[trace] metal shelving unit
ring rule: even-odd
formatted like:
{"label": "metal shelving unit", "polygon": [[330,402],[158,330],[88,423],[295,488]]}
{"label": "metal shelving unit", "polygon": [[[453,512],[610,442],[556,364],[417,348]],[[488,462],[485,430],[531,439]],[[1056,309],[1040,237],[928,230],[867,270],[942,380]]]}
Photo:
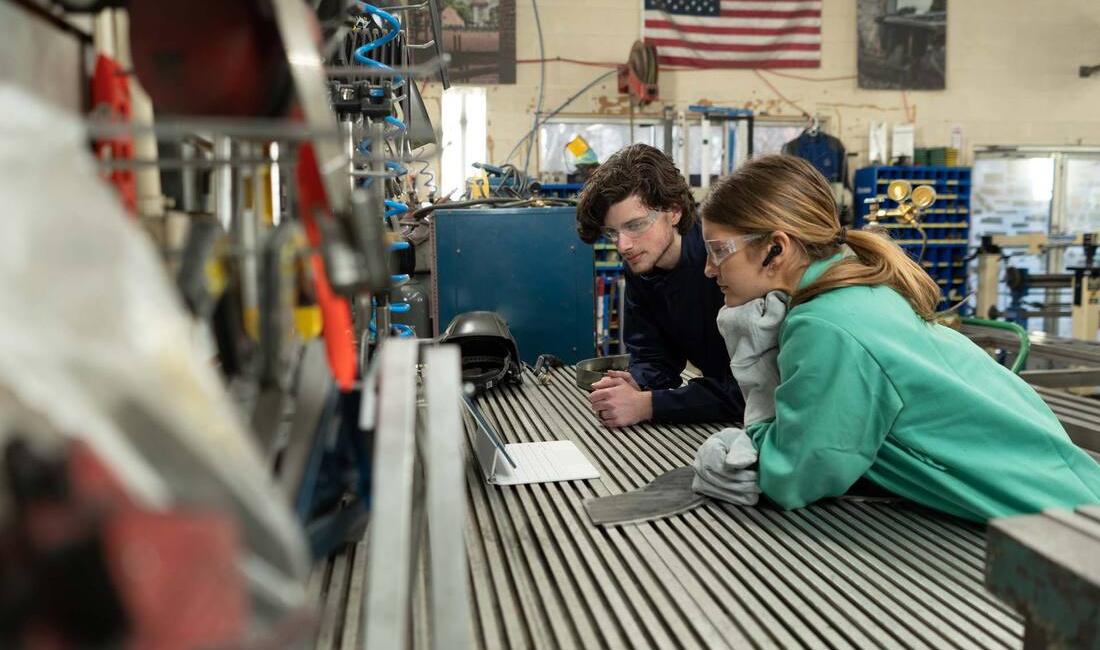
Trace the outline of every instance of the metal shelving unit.
{"label": "metal shelving unit", "polygon": [[[857,228],[865,226],[868,211],[866,200],[875,196],[885,197],[887,187],[891,181],[899,179],[908,180],[913,186],[930,185],[937,191],[937,200],[931,208],[922,211],[921,222],[928,240],[925,247],[920,232],[915,228],[904,224],[884,223],[897,243],[925,268],[941,287],[942,299],[939,308],[946,309],[963,300],[968,295],[967,262],[971,216],[971,168],[965,167],[918,166],[875,166],[858,169],[855,176],[856,211],[854,224]],[[887,208],[896,207],[896,202],[883,198],[881,204]]]}

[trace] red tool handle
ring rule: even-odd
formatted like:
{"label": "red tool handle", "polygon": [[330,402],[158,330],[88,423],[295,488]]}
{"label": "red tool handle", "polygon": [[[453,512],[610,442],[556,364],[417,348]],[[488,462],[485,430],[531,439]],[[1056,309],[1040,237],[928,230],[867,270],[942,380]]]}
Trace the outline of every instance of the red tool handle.
{"label": "red tool handle", "polygon": [[[358,362],[351,311],[346,299],[333,291],[329,283],[321,254],[315,253],[310,257],[316,286],[317,300],[323,319],[323,333],[329,365],[335,380],[340,389],[346,391],[351,389],[355,380]],[[305,143],[299,149],[298,179],[299,189],[299,209],[309,243],[315,250],[322,244],[320,229],[315,215],[328,214],[329,210],[315,156],[311,144]]]}
{"label": "red tool handle", "polygon": [[[91,98],[93,110],[116,122],[127,123],[131,122],[131,99],[127,74],[119,63],[101,53],[97,58],[91,85]],[[124,206],[133,216],[137,216],[137,199],[136,178],[133,170],[117,168],[105,174],[106,178],[115,185]],[[134,147],[132,138],[127,135],[95,141],[95,153],[103,160],[132,160],[134,156]]]}

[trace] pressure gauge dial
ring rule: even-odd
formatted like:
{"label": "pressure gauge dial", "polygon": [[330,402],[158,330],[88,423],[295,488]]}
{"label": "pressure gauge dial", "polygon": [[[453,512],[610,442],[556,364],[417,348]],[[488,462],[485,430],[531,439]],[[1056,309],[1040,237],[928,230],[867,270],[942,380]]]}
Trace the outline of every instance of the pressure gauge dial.
{"label": "pressure gauge dial", "polygon": [[888,186],[887,193],[888,197],[896,202],[900,203],[908,198],[911,192],[911,186],[909,182],[901,179],[892,181]]}
{"label": "pressure gauge dial", "polygon": [[930,185],[921,185],[912,190],[912,202],[915,207],[922,210],[931,206],[935,201],[937,197],[934,187]]}

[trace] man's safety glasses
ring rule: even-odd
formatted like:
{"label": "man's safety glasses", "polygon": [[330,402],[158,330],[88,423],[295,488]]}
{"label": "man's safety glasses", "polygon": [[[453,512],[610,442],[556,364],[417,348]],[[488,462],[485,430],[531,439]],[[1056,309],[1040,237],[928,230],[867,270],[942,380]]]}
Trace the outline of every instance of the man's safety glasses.
{"label": "man's safety glasses", "polygon": [[748,242],[764,237],[765,235],[761,233],[757,233],[720,240],[705,240],[705,245],[707,253],[708,259],[715,267],[719,267],[727,259]]}
{"label": "man's safety glasses", "polygon": [[602,233],[611,243],[617,243],[621,234],[624,233],[632,239],[640,236],[650,229],[655,222],[660,211],[654,210],[650,210],[645,216],[639,217],[626,222],[621,229],[617,229],[605,227],[600,229]]}

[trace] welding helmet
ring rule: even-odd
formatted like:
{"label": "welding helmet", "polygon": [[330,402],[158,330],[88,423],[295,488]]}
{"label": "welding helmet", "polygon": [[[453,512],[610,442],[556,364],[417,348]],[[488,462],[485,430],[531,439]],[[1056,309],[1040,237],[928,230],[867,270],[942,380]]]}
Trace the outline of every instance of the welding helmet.
{"label": "welding helmet", "polygon": [[463,381],[472,384],[477,392],[482,392],[504,383],[519,382],[521,368],[518,347],[504,319],[498,313],[486,311],[474,311],[457,315],[448,326],[440,339],[441,343],[457,344],[460,349]]}

